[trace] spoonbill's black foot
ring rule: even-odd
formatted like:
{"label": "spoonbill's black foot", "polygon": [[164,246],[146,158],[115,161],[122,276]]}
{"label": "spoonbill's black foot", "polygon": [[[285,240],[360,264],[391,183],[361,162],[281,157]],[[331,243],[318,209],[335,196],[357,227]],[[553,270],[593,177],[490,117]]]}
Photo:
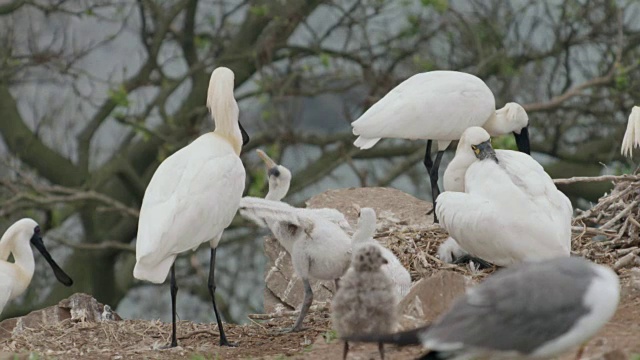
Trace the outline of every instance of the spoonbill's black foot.
{"label": "spoonbill's black foot", "polygon": [[219,344],[221,346],[234,347],[238,347],[238,344],[233,342],[230,342],[225,339],[226,340],[221,340]]}
{"label": "spoonbill's black foot", "polygon": [[174,348],[178,346],[177,342],[173,342],[171,343],[166,345],[159,348],[163,350],[168,349]]}
{"label": "spoonbill's black foot", "polygon": [[482,259],[466,254],[457,258],[452,262],[455,264],[463,264],[468,263],[472,261],[476,264],[478,265],[478,269],[486,269],[494,267],[494,265]]}

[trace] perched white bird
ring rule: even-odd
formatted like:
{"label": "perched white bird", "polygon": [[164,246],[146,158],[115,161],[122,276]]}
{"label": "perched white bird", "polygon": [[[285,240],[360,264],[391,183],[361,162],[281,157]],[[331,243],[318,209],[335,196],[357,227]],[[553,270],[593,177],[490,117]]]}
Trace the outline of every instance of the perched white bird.
{"label": "perched white bird", "polygon": [[464,180],[461,192],[447,191],[441,194],[436,209],[441,224],[466,252],[499,266],[505,266],[522,261],[537,260],[570,255],[572,206],[569,199],[555,187],[553,181],[538,162],[524,153],[507,150],[494,151],[491,146],[489,134],[483,128],[471,127],[464,132],[454,158],[446,172],[455,172]]}
{"label": "perched white bird", "polygon": [[[8,302],[19,296],[26,290],[30,283],[34,273],[35,267],[35,262],[32,250],[30,244],[34,246],[41,253],[52,269],[57,279],[66,286],[71,286],[73,283],[72,279],[61,269],[51,257],[44,245],[40,228],[34,220],[28,218],[24,218],[16,222],[8,228],[0,240],[0,315]],[[8,262],[9,254],[13,254],[14,262]]]}
{"label": "perched white bird", "polygon": [[[341,285],[331,302],[331,314],[333,327],[341,337],[362,333],[373,333],[378,334],[391,333],[397,321],[396,303],[399,301],[394,291],[394,283],[382,268],[388,264],[388,260],[381,251],[383,248],[373,243],[365,243],[354,249],[354,255],[350,269],[341,280]],[[348,342],[344,341],[343,359],[346,359],[349,348]],[[382,359],[384,359],[383,343],[379,343],[379,351]]]}
{"label": "perched white bird", "polygon": [[376,214],[373,208],[361,208],[359,211],[359,218],[357,227],[352,239],[353,255],[352,263],[355,260],[356,254],[359,248],[371,245],[378,247],[384,258],[386,259],[387,263],[381,267],[382,272],[393,282],[397,301],[399,302],[409,291],[411,287],[411,278],[409,273],[392,251],[383,246],[373,238],[376,231]]}
{"label": "perched white bird", "polygon": [[171,347],[177,346],[176,331],[176,311],[175,304],[177,289],[174,264],[176,256],[185,251],[197,249],[200,244],[209,242],[211,247],[211,259],[208,285],[220,334],[220,345],[229,345],[216,306],[214,273],[216,249],[225,228],[229,226],[237,210],[245,184],[245,171],[240,157],[241,147],[249,141],[248,136],[238,121],[239,110],[233,94],[234,86],[234,74],[229,68],[219,67],[211,75],[207,98],[207,105],[211,111],[216,125],[215,131],[201,136],[163,161],[154,174],[145,192],[139,217],[134,278],[162,284],[171,271],[171,289],[173,326]]}
{"label": "perched white bird", "polygon": [[396,334],[371,336],[365,335],[346,337],[347,341],[360,341],[394,343],[404,345],[421,344],[431,351],[420,359],[486,359],[547,358],[561,354],[586,342],[598,332],[615,313],[619,300],[619,279],[611,269],[580,258],[559,258],[536,263],[524,263],[500,270],[456,300],[450,309],[429,326]]}
{"label": "perched white bird", "polygon": [[303,321],[313,300],[313,293],[308,279],[329,280],[338,280],[348,269],[351,258],[351,238],[340,226],[321,215],[311,209],[296,208],[282,202],[252,197],[244,197],[240,202],[239,212],[244,217],[263,227],[268,227],[271,223],[273,234],[291,255],[294,271],[302,280],[305,292],[303,302],[299,316],[291,331],[301,331]]}
{"label": "perched white bird", "polygon": [[632,157],[633,149],[635,147],[640,147],[640,106],[634,106],[629,117],[628,122],[627,128],[623,140],[621,150],[621,154],[628,157]]}
{"label": "perched white bird", "polygon": [[[430,176],[434,204],[439,193],[438,184],[438,171],[442,155],[452,141],[460,139],[464,131],[471,126],[482,126],[493,136],[513,133],[519,150],[529,154],[528,117],[524,109],[517,103],[508,103],[502,108],[496,111],[494,94],[480,78],[470,74],[454,71],[432,71],[414,75],[398,85],[372,106],[352,124],[354,134],[359,136],[353,144],[362,149],[371,148],[382,138],[428,139],[424,163]],[[435,162],[431,160],[431,146],[434,139],[439,144]]]}
{"label": "perched white bird", "polygon": [[[278,164],[269,157],[264,151],[257,149],[256,152],[265,164],[267,172],[269,188],[267,195],[265,197],[266,200],[281,201],[287,195],[292,177],[290,170],[283,166]],[[320,208],[316,209],[307,209],[307,211],[311,211],[326,218],[340,226],[346,233],[351,233],[352,229],[344,215],[338,210],[331,208]],[[270,225],[269,229],[273,231]]]}

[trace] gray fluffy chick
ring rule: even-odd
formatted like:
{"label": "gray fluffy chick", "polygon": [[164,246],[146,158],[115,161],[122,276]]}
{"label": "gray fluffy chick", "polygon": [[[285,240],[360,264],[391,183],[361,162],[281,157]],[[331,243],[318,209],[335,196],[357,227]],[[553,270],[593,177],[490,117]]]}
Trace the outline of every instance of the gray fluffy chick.
{"label": "gray fluffy chick", "polygon": [[[381,270],[381,266],[388,263],[382,254],[378,246],[374,244],[367,244],[358,248],[353,258],[351,267],[340,281],[340,287],[333,298],[331,305],[331,311],[333,327],[341,338],[352,334],[373,333],[390,333],[396,325],[396,295],[394,291],[394,282]],[[344,342],[343,359],[346,359],[349,348],[348,341]],[[379,343],[380,357],[384,359],[383,343]]]}

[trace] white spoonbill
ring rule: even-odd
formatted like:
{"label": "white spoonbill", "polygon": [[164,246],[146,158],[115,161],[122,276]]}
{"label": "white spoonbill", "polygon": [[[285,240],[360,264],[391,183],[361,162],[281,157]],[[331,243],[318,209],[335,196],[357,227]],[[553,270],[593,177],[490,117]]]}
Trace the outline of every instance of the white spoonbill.
{"label": "white spoonbill", "polygon": [[447,191],[441,194],[436,209],[441,224],[466,252],[499,266],[505,266],[524,261],[545,259],[570,255],[572,206],[568,198],[556,188],[552,180],[539,163],[525,153],[507,150],[494,151],[491,146],[489,134],[483,128],[471,127],[465,131],[460,141],[455,157],[447,171],[454,171],[464,178],[464,192]]}
{"label": "white spoonbill", "polygon": [[177,288],[174,263],[176,256],[185,251],[197,249],[200,244],[209,241],[211,248],[211,258],[208,285],[220,334],[220,345],[230,345],[226,338],[215,300],[215,283],[214,274],[216,250],[224,229],[228,227],[237,211],[245,183],[245,171],[240,157],[241,147],[250,140],[238,120],[239,110],[233,94],[234,86],[234,74],[229,68],[219,67],[211,75],[207,98],[207,105],[211,111],[216,126],[214,131],[201,136],[163,161],[154,174],[146,190],[141,207],[138,228],[134,278],[162,284],[170,270],[171,276],[172,317],[173,322],[171,347],[177,346],[176,329],[176,300]]}
{"label": "white spoonbill", "polygon": [[294,271],[302,280],[305,293],[300,313],[291,331],[298,331],[302,329],[303,320],[313,300],[313,294],[309,279],[332,280],[337,281],[347,270],[350,264],[351,256],[351,239],[340,226],[321,215],[311,209],[296,208],[282,202],[252,197],[244,197],[240,202],[239,212],[244,217],[263,227],[269,227],[269,224],[277,224],[272,230],[273,234],[291,255]]}
{"label": "white spoonbill", "polygon": [[[266,200],[281,201],[287,195],[292,177],[290,170],[282,165],[278,164],[267,155],[264,151],[257,149],[256,152],[265,164],[268,178],[268,192],[265,198]],[[345,231],[348,233],[352,232],[352,229],[344,215],[338,210],[331,208],[315,208],[313,209],[307,209],[304,211],[311,211],[326,218],[340,226]],[[269,229],[273,230],[269,225]]]}
{"label": "white spoonbill", "polygon": [[381,245],[374,237],[376,230],[376,214],[374,209],[370,208],[361,208],[359,211],[359,218],[357,227],[352,239],[353,255],[352,263],[355,260],[356,254],[359,248],[371,245],[378,247],[382,255],[386,259],[386,263],[382,265],[381,270],[393,283],[397,301],[401,301],[411,288],[411,278],[409,273],[392,251]]}
{"label": "white spoonbill", "polygon": [[396,334],[382,335],[366,335],[347,337],[345,340],[393,343],[404,345],[421,344],[431,351],[420,359],[485,359],[550,358],[582,345],[597,333],[615,313],[619,300],[619,279],[611,269],[580,258],[559,258],[536,263],[524,263],[500,270],[456,300],[450,309],[429,326]]}
{"label": "white spoonbill", "polygon": [[[60,268],[50,255],[44,245],[40,228],[36,222],[29,218],[24,218],[16,222],[8,228],[0,240],[0,315],[8,302],[21,295],[29,285],[33,276],[35,268],[35,263],[33,254],[30,244],[34,246],[41,253],[52,269],[56,278],[65,286],[71,286],[73,283],[72,279]],[[9,254],[13,254],[14,262],[8,262]]]}
{"label": "white spoonbill", "polygon": [[[524,109],[518,103],[508,103],[502,108],[496,111],[494,94],[480,78],[467,73],[454,71],[432,71],[414,75],[398,85],[372,106],[352,124],[354,134],[359,136],[353,144],[361,149],[367,149],[372,147],[382,138],[428,139],[424,163],[430,178],[434,207],[439,194],[438,181],[438,171],[442,155],[452,141],[460,139],[464,131],[471,126],[481,126],[493,136],[513,133],[519,150],[529,154],[528,117]],[[431,161],[431,147],[434,140],[438,142],[435,162]]]}
{"label": "white spoonbill", "polygon": [[[399,301],[394,290],[394,283],[382,268],[388,264],[388,260],[381,251],[383,248],[373,243],[365,243],[354,250],[354,255],[350,269],[341,280],[341,285],[331,302],[331,312],[332,324],[338,335],[342,337],[362,333],[390,333],[396,325],[397,319],[396,305]],[[350,344],[345,340],[342,360],[346,360]],[[379,342],[379,351],[382,359],[384,360],[384,351],[383,344]]]}
{"label": "white spoonbill", "polygon": [[634,106],[629,117],[628,122],[627,128],[625,132],[622,144],[621,150],[621,154],[628,157],[632,157],[633,149],[635,147],[640,147],[640,106]]}

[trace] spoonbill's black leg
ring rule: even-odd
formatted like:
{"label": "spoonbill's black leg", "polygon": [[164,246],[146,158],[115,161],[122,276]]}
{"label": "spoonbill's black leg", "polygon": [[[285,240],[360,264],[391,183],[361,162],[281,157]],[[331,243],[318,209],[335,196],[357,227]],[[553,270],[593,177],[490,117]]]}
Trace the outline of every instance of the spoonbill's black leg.
{"label": "spoonbill's black leg", "polygon": [[379,352],[381,357],[381,360],[383,360],[385,359],[384,348],[384,344],[381,342],[379,342],[378,345]]}
{"label": "spoonbill's black leg", "polygon": [[215,262],[216,252],[216,248],[212,248],[211,250],[210,269],[208,281],[208,287],[210,295],[212,299],[213,307],[217,322],[220,335],[220,346],[235,346],[233,343],[229,343],[225,335],[222,322],[216,305],[215,296],[215,290],[216,288],[214,276]]}
{"label": "spoonbill's black leg", "polygon": [[343,360],[346,360],[349,349],[349,345],[347,341],[344,342],[343,353]]}
{"label": "spoonbill's black leg", "polygon": [[434,218],[434,223],[438,223],[437,214],[436,216],[435,210],[437,198],[440,193],[438,186],[438,175],[440,163],[443,155],[445,151],[438,151],[435,160],[435,162],[431,162],[430,154],[430,150],[431,140],[429,140],[427,147],[427,151],[425,155],[424,163],[429,173],[431,187],[432,193],[432,198]]}
{"label": "spoonbill's black leg", "polygon": [[170,287],[172,307],[172,339],[170,347],[177,347],[176,324],[176,297],[178,289],[175,277],[175,263],[171,266],[170,275]]}
{"label": "spoonbill's black leg", "polygon": [[433,164],[433,163],[431,159],[431,154],[432,140],[428,140],[424,159],[423,163],[425,166],[428,174],[429,173],[430,175]]}
{"label": "spoonbill's black leg", "polygon": [[296,332],[302,330],[303,321],[312,303],[313,299],[313,293],[308,279],[303,279],[304,291],[305,289],[303,303],[300,312],[299,316],[294,326],[291,330],[291,332]]}

